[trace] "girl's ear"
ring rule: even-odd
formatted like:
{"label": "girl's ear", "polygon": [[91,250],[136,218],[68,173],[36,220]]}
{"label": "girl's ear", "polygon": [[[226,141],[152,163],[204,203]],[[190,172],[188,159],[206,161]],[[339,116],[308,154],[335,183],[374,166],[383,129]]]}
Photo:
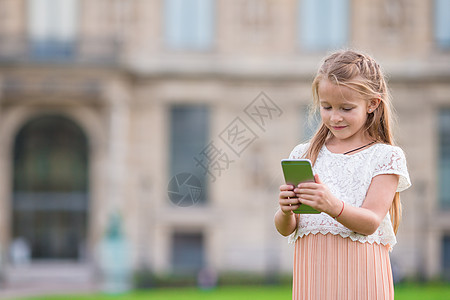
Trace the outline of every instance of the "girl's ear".
{"label": "girl's ear", "polygon": [[381,99],[379,98],[373,98],[369,100],[368,109],[367,107],[368,113],[372,113],[379,105],[381,101]]}

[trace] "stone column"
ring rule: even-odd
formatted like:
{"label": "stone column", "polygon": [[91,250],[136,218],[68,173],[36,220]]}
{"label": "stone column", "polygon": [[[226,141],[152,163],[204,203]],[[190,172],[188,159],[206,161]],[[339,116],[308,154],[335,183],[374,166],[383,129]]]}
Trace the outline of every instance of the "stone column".
{"label": "stone column", "polygon": [[108,125],[109,129],[108,150],[107,181],[108,195],[107,204],[109,213],[118,211],[123,212],[124,208],[124,192],[126,181],[128,142],[129,118],[129,97],[125,87],[121,83],[113,82],[108,86],[107,93],[107,98],[109,102],[108,115]]}
{"label": "stone column", "polygon": [[106,169],[107,185],[107,199],[103,203],[106,220],[100,244],[100,261],[102,272],[102,276],[103,290],[108,293],[121,293],[131,288],[131,276],[132,272],[131,261],[130,241],[126,234],[125,225],[126,217],[125,194],[127,167],[127,155],[128,151],[127,147],[129,138],[128,134],[129,130],[129,96],[125,85],[121,82],[117,80],[112,82],[107,86],[106,95],[108,102],[108,126],[109,130],[108,149],[108,164]]}

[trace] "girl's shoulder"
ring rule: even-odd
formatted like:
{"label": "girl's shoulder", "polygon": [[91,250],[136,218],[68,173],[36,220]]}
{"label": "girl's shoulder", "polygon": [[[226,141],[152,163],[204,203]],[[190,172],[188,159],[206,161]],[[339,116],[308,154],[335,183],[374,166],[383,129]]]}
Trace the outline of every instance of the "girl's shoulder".
{"label": "girl's shoulder", "polygon": [[406,166],[406,159],[404,151],[399,146],[379,143],[371,147],[367,152],[368,155],[363,158],[371,162],[372,165],[377,169],[382,168],[387,166],[391,166],[400,164]]}
{"label": "girl's shoulder", "polygon": [[402,149],[398,146],[391,145],[385,144],[377,144],[374,150],[373,169],[372,177],[383,174],[394,174],[399,175],[399,181],[397,189],[397,192],[403,191],[411,186],[411,182],[408,170],[407,165],[405,154]]}
{"label": "girl's shoulder", "polygon": [[289,159],[300,159],[304,157],[309,146],[309,143],[302,143],[294,147],[289,156]]}
{"label": "girl's shoulder", "polygon": [[399,146],[381,143],[378,143],[371,147],[372,152],[376,154],[377,157],[393,157],[393,156],[398,158],[405,159],[405,155],[403,150]]}

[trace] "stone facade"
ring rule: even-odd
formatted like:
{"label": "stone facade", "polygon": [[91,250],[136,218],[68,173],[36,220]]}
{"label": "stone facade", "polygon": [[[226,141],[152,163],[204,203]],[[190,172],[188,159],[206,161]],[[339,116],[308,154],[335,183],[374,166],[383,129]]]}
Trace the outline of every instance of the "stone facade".
{"label": "stone facade", "polygon": [[[86,259],[93,267],[99,264],[98,249],[111,212],[119,211],[123,218],[125,235],[130,244],[133,267],[137,269],[145,265],[157,272],[172,272],[174,233],[200,234],[204,264],[218,271],[290,272],[292,265],[292,249],[273,227],[273,216],[277,208],[278,187],[283,181],[279,160],[287,157],[293,147],[306,139],[304,109],[311,101],[310,85],[315,72],[326,51],[305,51],[298,42],[298,1],[215,0],[213,46],[205,51],[168,50],[164,42],[163,0],[139,1],[79,1],[78,52],[70,61],[34,61],[27,52],[27,0],[1,0],[0,5],[0,204],[0,243],[5,263],[9,264],[7,250],[12,242],[13,146],[17,133],[30,119],[47,114],[61,115],[75,122],[86,134],[89,144],[89,203],[86,239]],[[450,109],[450,51],[439,49],[433,39],[433,1],[377,1],[350,1],[349,38],[348,45],[372,54],[387,71],[399,120],[396,132],[398,143],[406,153],[413,187],[402,194],[403,219],[398,236],[399,242],[390,256],[399,275],[433,278],[442,272],[442,239],[450,230],[450,212],[439,209],[437,184],[438,152],[437,115],[442,108]],[[169,168],[171,155],[170,110],[173,105],[199,105],[209,107],[209,141],[228,150],[219,136],[238,117],[249,126],[257,137],[240,155],[229,154],[234,161],[215,181],[208,183],[207,203],[186,208],[176,206],[168,199]],[[262,129],[246,113],[246,107],[261,96],[261,91],[281,109]]]}

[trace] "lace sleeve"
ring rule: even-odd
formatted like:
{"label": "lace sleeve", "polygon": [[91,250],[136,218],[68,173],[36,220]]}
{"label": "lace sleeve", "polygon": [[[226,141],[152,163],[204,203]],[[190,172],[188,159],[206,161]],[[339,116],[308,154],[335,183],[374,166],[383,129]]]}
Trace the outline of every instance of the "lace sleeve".
{"label": "lace sleeve", "polygon": [[372,177],[383,174],[394,174],[399,175],[399,182],[397,188],[397,193],[405,190],[411,186],[411,182],[407,168],[405,155],[403,151],[398,147],[393,146],[389,146],[385,151],[378,152],[378,156],[376,162],[373,175]]}
{"label": "lace sleeve", "polygon": [[303,157],[306,152],[308,148],[308,144],[299,144],[293,149],[289,156],[289,159],[299,159],[303,158]]}

